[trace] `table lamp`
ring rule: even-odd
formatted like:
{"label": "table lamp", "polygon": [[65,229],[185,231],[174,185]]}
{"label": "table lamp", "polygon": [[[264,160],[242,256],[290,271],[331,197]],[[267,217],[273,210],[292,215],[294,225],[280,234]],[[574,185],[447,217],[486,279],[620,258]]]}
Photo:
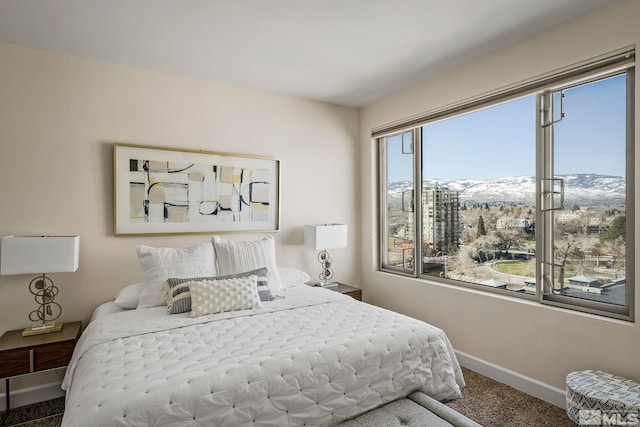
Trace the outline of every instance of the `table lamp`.
{"label": "table lamp", "polygon": [[347,248],[347,224],[318,224],[314,225],[304,225],[304,243],[306,247],[321,251],[318,255],[318,260],[322,266],[322,270],[319,276],[321,286],[326,287],[336,286],[337,282],[332,281],[333,273],[331,269],[332,261],[327,249],[342,248]]}
{"label": "table lamp", "polygon": [[63,323],[54,321],[61,316],[61,306],[53,300],[58,293],[58,288],[46,274],[58,272],[73,272],[77,270],[79,265],[79,236],[2,236],[0,259],[0,275],[40,274],[29,282],[29,289],[39,306],[29,314],[29,319],[33,322],[40,322],[40,326],[35,326],[25,329],[21,335],[25,336],[61,331]]}

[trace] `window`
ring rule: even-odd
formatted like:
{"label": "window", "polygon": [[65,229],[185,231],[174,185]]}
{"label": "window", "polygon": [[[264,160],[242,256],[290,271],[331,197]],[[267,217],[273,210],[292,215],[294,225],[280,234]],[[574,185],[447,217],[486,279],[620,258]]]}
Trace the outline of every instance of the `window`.
{"label": "window", "polygon": [[382,230],[384,244],[382,253],[383,263],[387,268],[400,272],[413,274],[414,270],[414,246],[415,236],[413,176],[414,148],[414,131],[410,131],[388,137],[381,148],[386,159],[384,171],[382,175],[387,197],[385,202],[387,222],[388,226]]}
{"label": "window", "polygon": [[381,270],[389,272],[512,295],[558,306],[631,320],[633,293],[633,199],[632,195],[634,141],[633,128],[633,51],[627,49],[497,93],[463,103],[387,129],[377,131],[380,162],[380,226]]}

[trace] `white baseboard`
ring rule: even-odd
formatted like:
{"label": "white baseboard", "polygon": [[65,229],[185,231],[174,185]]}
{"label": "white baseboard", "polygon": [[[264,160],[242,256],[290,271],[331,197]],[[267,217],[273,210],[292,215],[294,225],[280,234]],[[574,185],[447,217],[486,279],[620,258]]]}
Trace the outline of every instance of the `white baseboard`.
{"label": "white baseboard", "polygon": [[566,410],[566,396],[565,391],[526,376],[456,350],[455,352],[460,365],[473,371],[500,382],[561,408]]}
{"label": "white baseboard", "polygon": [[[65,392],[61,388],[61,380],[40,385],[13,391],[10,394],[10,405],[12,409],[30,404],[44,401],[64,396]],[[0,410],[4,411],[6,408],[6,391],[0,395]],[[1,380],[2,389],[4,389],[5,382]]]}

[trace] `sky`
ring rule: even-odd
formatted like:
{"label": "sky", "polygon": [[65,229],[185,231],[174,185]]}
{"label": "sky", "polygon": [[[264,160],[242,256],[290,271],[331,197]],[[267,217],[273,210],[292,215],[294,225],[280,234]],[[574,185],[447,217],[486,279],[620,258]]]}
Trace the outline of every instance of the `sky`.
{"label": "sky", "polygon": [[[448,179],[469,179],[486,180],[512,176],[535,175],[536,94],[527,97],[423,126],[423,178]],[[626,77],[622,75],[565,90],[565,119],[554,126],[554,166],[556,175],[585,173],[620,176],[625,176],[626,115]],[[389,138],[389,182],[412,180],[411,156],[400,154],[400,137]],[[558,118],[560,109],[558,104],[556,112]]]}

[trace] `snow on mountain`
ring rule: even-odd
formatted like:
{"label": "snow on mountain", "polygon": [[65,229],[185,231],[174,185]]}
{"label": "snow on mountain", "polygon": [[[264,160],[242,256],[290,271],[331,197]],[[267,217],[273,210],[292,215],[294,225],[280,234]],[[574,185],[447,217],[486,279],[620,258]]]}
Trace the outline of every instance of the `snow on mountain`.
{"label": "snow on mountain", "polygon": [[[491,180],[451,179],[426,179],[423,183],[425,187],[432,187],[436,185],[445,186],[459,193],[461,203],[477,203],[500,204],[500,203],[533,205],[535,200],[535,178],[531,176],[514,176]],[[592,174],[574,174],[557,176],[565,181],[565,205],[569,206],[576,204],[583,206],[601,206],[624,205],[626,198],[626,182],[624,177]],[[388,191],[392,202],[400,200],[403,192],[411,188],[411,181],[402,181],[388,184]],[[559,190],[559,182],[555,186]],[[559,195],[555,198],[559,202]]]}

